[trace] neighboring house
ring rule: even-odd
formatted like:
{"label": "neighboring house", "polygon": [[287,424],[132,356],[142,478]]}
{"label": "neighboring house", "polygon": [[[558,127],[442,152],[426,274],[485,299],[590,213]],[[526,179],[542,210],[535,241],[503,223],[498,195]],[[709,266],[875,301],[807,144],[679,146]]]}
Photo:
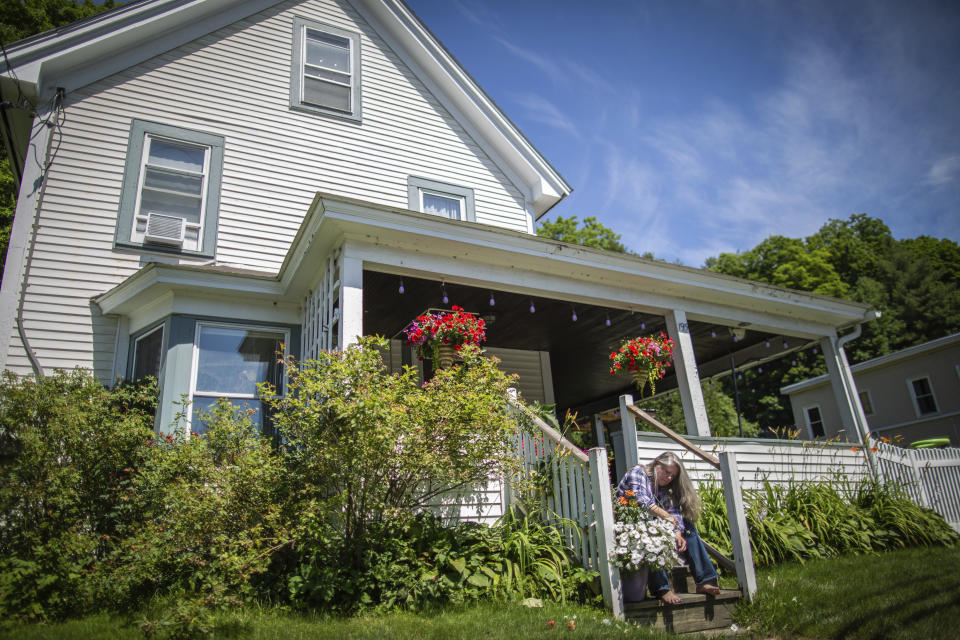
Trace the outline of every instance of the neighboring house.
{"label": "neighboring house", "polygon": [[[104,382],[155,374],[162,390],[156,428],[169,431],[185,398],[201,409],[221,396],[256,405],[255,384],[266,380],[283,386],[276,350],[306,359],[370,333],[396,338],[410,319],[427,308],[457,304],[488,317],[488,345],[520,379],[523,395],[589,413],[617,406],[617,397],[632,387],[629,378],[609,376],[606,356],[624,337],[664,330],[677,342],[675,366],[657,389],[679,388],[690,434],[710,435],[698,379],[770,360],[816,344],[824,351],[837,397],[855,398],[839,336],[877,315],[862,304],[755,283],[692,268],[542,239],[533,234],[535,222],[572,191],[569,185],[400,0],[143,0],[9,46],[0,84],[5,101],[28,100],[37,110],[6,109],[2,128],[21,186],[0,298],[0,366],[22,375],[78,366],[92,369]],[[851,432],[857,423],[855,401],[842,406],[840,420]],[[391,354],[392,365],[419,362],[402,346]],[[189,410],[184,417],[198,431],[203,428]]]}
{"label": "neighboring house", "polygon": [[[914,441],[932,438],[949,438],[952,447],[960,446],[960,333],[934,340],[856,364],[851,367],[863,412],[872,433],[888,438],[904,446]],[[789,395],[797,427],[805,428],[809,437],[858,439],[856,434],[845,431],[826,374],[783,387],[781,393]]]}

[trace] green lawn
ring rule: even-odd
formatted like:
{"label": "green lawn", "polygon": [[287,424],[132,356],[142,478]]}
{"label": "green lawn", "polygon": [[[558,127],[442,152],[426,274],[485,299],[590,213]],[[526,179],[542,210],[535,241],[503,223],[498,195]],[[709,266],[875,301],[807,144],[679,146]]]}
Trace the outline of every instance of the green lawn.
{"label": "green lawn", "polygon": [[[866,640],[930,639],[943,640],[960,638],[960,548],[910,549],[871,556],[860,556],[787,564],[759,571],[759,593],[753,604],[742,607],[737,615],[739,627],[748,629],[747,637],[816,640],[850,638]],[[211,637],[260,640],[328,639],[332,640],[497,639],[511,640],[551,638],[665,638],[673,636],[614,622],[601,610],[585,606],[550,604],[532,609],[512,603],[488,603],[477,606],[448,608],[432,614],[402,613],[344,619],[293,614],[269,609],[247,608],[233,620],[234,624]],[[4,638],[55,640],[62,639],[118,640],[142,638],[136,626],[103,614],[57,625],[24,625],[0,634]],[[575,630],[566,628],[573,619]]]}
{"label": "green lawn", "polygon": [[742,607],[738,614],[739,624],[750,625],[752,630],[784,638],[849,639],[873,640],[960,639],[960,548],[933,548],[929,549],[912,549],[869,556],[858,556],[812,561],[802,565],[791,563],[763,570],[758,577],[758,597],[751,605]]}

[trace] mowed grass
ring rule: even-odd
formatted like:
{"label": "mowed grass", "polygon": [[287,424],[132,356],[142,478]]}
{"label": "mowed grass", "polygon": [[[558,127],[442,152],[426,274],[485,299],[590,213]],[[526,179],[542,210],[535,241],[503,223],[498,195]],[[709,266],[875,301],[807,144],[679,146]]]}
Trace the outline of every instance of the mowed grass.
{"label": "mowed grass", "polygon": [[[445,608],[433,613],[397,613],[346,618],[286,613],[275,610],[252,608],[223,620],[228,626],[209,636],[215,639],[236,638],[246,640],[403,640],[495,639],[515,640],[559,638],[607,640],[615,638],[664,639],[675,637],[656,630],[636,627],[630,623],[617,622],[601,609],[582,605],[564,605],[546,602],[542,608],[530,608],[514,603],[485,603],[478,605]],[[115,617],[100,615],[59,624],[21,626],[0,637],[28,640],[64,640],[68,639],[111,640],[143,640],[136,626]],[[571,621],[575,627],[571,630],[568,626]]]}
{"label": "mowed grass", "polygon": [[741,625],[749,625],[753,632],[785,638],[888,640],[943,640],[960,638],[960,548],[918,548],[878,554],[814,560],[804,564],[790,563],[764,569],[758,576],[758,598],[749,605],[741,606],[736,618]]}
{"label": "mowed grass", "polygon": [[[930,548],[793,563],[763,569],[758,572],[758,596],[752,604],[741,606],[736,617],[745,637],[814,640],[840,639],[881,640],[960,640],[960,548]],[[427,640],[468,639],[536,640],[549,638],[636,639],[678,638],[670,634],[615,621],[602,609],[580,605],[564,605],[546,602],[543,608],[528,608],[515,603],[485,603],[480,605],[448,607],[432,613],[396,613],[345,618],[291,613],[269,608],[249,607],[221,619],[225,625],[210,637],[250,640]],[[30,640],[88,639],[93,640],[137,640],[143,638],[134,622],[105,614],[58,624],[24,625],[0,631],[0,637]]]}

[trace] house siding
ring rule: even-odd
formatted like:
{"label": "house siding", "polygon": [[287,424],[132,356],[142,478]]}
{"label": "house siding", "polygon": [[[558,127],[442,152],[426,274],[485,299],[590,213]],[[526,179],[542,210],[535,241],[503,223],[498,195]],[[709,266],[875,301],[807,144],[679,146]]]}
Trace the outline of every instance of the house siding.
{"label": "house siding", "polygon": [[[407,180],[412,174],[474,189],[477,222],[526,232],[528,219],[524,197],[481,148],[347,1],[284,2],[67,95],[61,139],[54,138],[55,158],[48,175],[24,308],[26,333],[44,368],[83,366],[91,368],[106,382],[112,374],[112,352],[116,338],[116,321],[99,316],[89,299],[114,287],[142,266],[140,254],[114,250],[113,244],[131,121],[136,118],[224,136],[226,140],[216,255],[218,262],[265,271],[277,271],[316,191],[324,191],[406,210]],[[362,122],[293,110],[288,106],[293,22],[294,15],[361,33]],[[29,363],[14,329],[6,366],[19,374],[30,372]]]}

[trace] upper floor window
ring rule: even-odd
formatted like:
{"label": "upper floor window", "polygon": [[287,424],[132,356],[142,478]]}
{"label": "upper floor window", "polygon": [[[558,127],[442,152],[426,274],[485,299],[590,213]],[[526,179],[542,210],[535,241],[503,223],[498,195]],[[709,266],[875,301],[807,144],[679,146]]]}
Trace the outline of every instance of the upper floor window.
{"label": "upper floor window", "polygon": [[918,416],[934,413],[938,411],[938,407],[929,378],[925,376],[910,380],[909,383],[913,398],[916,412]]}
{"label": "upper floor window", "polygon": [[419,211],[457,220],[464,220],[475,221],[474,195],[472,189],[446,183],[410,176],[408,180],[408,208],[415,211]]}
{"label": "upper floor window", "polygon": [[131,127],[115,240],[116,246],[196,255],[202,257],[213,257],[215,250],[224,144],[223,137],[172,126],[134,120]]}
{"label": "upper floor window", "polygon": [[291,107],[327,113],[356,119],[360,119],[360,38],[358,34],[295,16],[291,78]]}
{"label": "upper floor window", "polygon": [[865,416],[874,415],[874,409],[871,396],[869,390],[864,390],[859,392],[859,396],[860,404]]}
{"label": "upper floor window", "polygon": [[825,434],[823,422],[819,406],[813,406],[804,409],[807,421],[807,425],[810,430],[812,437],[823,437]]}
{"label": "upper floor window", "polygon": [[164,328],[162,324],[134,338],[133,359],[131,369],[131,380],[136,381],[146,376],[152,376],[159,380],[163,358],[164,340]]}

